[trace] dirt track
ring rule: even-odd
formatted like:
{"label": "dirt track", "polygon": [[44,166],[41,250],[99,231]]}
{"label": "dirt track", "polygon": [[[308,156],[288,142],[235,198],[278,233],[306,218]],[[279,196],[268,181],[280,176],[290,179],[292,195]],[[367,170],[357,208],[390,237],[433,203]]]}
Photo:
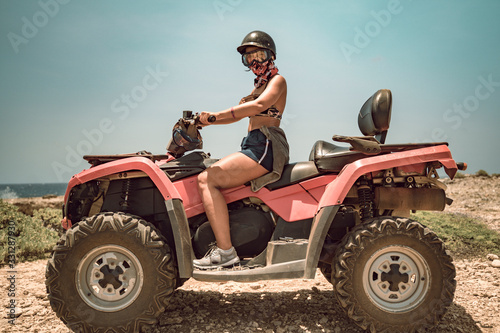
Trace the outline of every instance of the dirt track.
{"label": "dirt track", "polygon": [[[277,333],[292,332],[364,332],[351,322],[335,301],[331,285],[318,273],[315,280],[291,280],[262,282],[246,284],[234,283],[204,283],[191,280],[175,292],[167,309],[152,332],[273,332]],[[486,257],[454,261],[457,268],[457,289],[453,305],[449,309],[443,320],[433,332],[477,332],[500,333],[500,268],[494,268]],[[3,308],[0,323],[0,332],[70,332],[57,317],[50,307],[45,291],[44,276],[46,261],[40,260],[35,262],[18,264],[16,268],[16,301],[20,315],[12,326],[6,320],[9,282],[6,277],[10,275],[6,266],[0,269],[0,297]],[[471,177],[448,183],[449,195],[456,200],[451,210],[481,218],[494,230],[499,230],[500,196],[500,177],[493,180]]]}

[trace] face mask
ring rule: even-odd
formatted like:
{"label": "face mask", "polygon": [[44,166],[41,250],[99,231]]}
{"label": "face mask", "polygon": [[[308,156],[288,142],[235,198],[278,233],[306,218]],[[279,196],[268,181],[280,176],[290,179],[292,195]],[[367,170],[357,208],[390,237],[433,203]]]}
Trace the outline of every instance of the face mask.
{"label": "face mask", "polygon": [[278,69],[275,65],[272,59],[269,60],[262,63],[254,62],[248,67],[252,70],[252,72],[257,76],[254,80],[254,85],[256,89],[268,82],[270,78],[271,78],[278,73]]}

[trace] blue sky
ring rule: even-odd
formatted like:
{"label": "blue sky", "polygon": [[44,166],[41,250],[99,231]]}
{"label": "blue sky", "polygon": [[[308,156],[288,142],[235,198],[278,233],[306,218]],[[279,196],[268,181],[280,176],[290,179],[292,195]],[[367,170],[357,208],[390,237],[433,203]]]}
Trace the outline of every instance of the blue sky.
{"label": "blue sky", "polygon": [[[315,140],[330,140],[333,134],[358,135],[357,112],[368,97],[381,88],[391,89],[393,94],[393,113],[387,143],[448,141],[455,160],[469,163],[469,173],[482,169],[490,173],[500,173],[499,141],[500,110],[500,1],[431,0],[331,1],[248,1],[236,0],[194,1],[101,1],[55,0],[24,1],[2,0],[0,6],[0,183],[67,182],[72,175],[88,167],[81,155],[125,153],[147,150],[159,154],[164,153],[173,126],[183,110],[218,111],[233,106],[252,90],[253,74],[245,71],[236,48],[247,33],[253,30],[264,30],[274,37],[277,47],[277,65],[288,84],[288,101],[282,125],[288,135],[292,161],[306,160]],[[207,127],[203,130],[204,150],[219,158],[238,150],[248,122],[244,120],[232,125]]]}

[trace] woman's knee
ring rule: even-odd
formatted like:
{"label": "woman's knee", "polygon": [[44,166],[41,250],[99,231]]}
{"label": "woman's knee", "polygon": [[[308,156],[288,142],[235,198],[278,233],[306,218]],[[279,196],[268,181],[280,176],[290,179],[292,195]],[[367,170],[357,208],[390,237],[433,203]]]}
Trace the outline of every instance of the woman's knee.
{"label": "woman's knee", "polygon": [[204,170],[198,175],[197,180],[198,186],[199,188],[204,187],[208,185],[208,174],[206,170]]}
{"label": "woman's knee", "polygon": [[213,176],[211,171],[213,171],[209,169],[206,169],[198,175],[197,179],[198,183],[198,187],[201,189],[205,188],[212,187],[218,188],[218,185],[216,181],[216,177]]}

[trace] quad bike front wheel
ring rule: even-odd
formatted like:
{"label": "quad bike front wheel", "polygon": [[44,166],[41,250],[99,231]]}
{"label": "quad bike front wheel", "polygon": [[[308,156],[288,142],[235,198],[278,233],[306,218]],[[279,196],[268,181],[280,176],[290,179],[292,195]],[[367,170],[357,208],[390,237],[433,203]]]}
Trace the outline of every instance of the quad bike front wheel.
{"label": "quad bike front wheel", "polygon": [[318,265],[318,267],[326,280],[330,283],[332,283],[332,265],[321,262],[319,262]]}
{"label": "quad bike front wheel", "polygon": [[170,294],[175,290],[176,276],[174,262],[168,245],[164,243],[158,231],[150,224],[139,218],[122,213],[104,213],[84,220],[67,232],[55,247],[52,258],[48,262],[46,273],[46,284],[51,306],[57,315],[68,327],[77,332],[139,332],[142,326],[154,324],[158,315],[162,313]]}
{"label": "quad bike front wheel", "polygon": [[372,332],[412,332],[435,326],[444,314],[453,300],[456,285],[455,276],[455,268],[450,257],[445,250],[442,241],[431,231],[417,222],[409,219],[389,217],[380,217],[358,226],[344,237],[333,262],[332,283],[338,300],[347,313],[359,326]]}

